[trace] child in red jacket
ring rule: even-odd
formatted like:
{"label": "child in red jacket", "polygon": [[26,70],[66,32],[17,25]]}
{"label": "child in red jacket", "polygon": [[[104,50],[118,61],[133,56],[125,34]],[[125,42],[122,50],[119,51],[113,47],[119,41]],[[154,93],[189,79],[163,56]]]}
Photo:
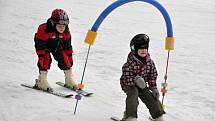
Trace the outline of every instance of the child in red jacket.
{"label": "child in red jacket", "polygon": [[47,80],[47,74],[51,64],[52,60],[50,53],[52,54],[54,58],[58,63],[58,67],[65,72],[65,86],[71,88],[77,88],[77,85],[73,78],[72,73],[72,68],[73,62],[72,55],[73,51],[71,43],[71,35],[68,27],[69,21],[68,15],[67,14],[64,10],[60,9],[56,9],[52,11],[52,15],[51,16],[47,21],[46,23],[41,24],[38,28],[38,30],[34,37],[35,45],[36,52],[38,56],[38,63],[37,63],[39,70],[39,74],[38,78],[34,87],[37,88],[47,91],[51,91],[52,89],[49,84]]}
{"label": "child in red jacket", "polygon": [[123,121],[137,121],[137,109],[139,102],[138,103],[138,98],[142,99],[141,100],[146,106],[148,108],[151,115],[155,120],[156,121],[164,121],[162,115],[165,113],[159,100],[159,94],[156,83],[157,75],[157,71],[155,65],[148,52],[149,42],[149,37],[145,34],[138,34],[131,40],[130,45],[131,51],[128,56],[127,61],[123,66],[122,69],[122,75],[120,79],[120,82],[122,89],[126,94],[127,95],[126,100],[126,106],[124,114]]}

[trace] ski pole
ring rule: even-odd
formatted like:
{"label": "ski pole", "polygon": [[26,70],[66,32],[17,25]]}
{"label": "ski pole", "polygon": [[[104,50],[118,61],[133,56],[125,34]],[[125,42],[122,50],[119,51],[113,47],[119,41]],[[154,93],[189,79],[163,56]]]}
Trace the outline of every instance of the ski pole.
{"label": "ski pole", "polygon": [[[83,81],[84,77],[87,64],[90,51],[90,47],[92,46],[89,45],[86,59],[83,71],[82,75],[81,82],[82,83],[78,84],[78,90],[83,90],[84,86]],[[74,111],[74,116],[76,113],[77,109],[79,100],[81,100],[81,96],[79,93],[75,96],[76,102],[76,103]]]}

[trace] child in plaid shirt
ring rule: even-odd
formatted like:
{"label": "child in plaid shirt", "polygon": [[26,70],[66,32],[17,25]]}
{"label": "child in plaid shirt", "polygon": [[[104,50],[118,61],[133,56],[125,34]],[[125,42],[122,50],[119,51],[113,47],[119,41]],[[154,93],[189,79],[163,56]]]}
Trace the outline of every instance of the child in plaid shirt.
{"label": "child in plaid shirt", "polygon": [[155,120],[156,121],[164,121],[163,116],[161,115],[165,114],[165,113],[159,100],[159,92],[157,88],[156,80],[158,75],[157,72],[156,67],[148,52],[149,42],[149,37],[145,34],[138,34],[131,40],[130,45],[131,51],[128,55],[127,62],[123,65],[122,70],[122,75],[120,79],[120,82],[122,89],[126,94],[127,95],[126,100],[126,108],[124,114],[123,121],[137,121],[137,109],[139,102],[138,103],[138,98],[142,99],[141,100],[146,106],[148,108],[151,115]]}

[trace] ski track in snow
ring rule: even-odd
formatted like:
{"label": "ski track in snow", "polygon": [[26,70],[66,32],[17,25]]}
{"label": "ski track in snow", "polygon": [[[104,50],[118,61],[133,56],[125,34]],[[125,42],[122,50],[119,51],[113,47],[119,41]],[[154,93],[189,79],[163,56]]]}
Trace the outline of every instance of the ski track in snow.
{"label": "ski track in snow", "polygon": [[[87,98],[83,97],[79,103],[76,115],[73,114],[76,99],[65,99],[34,90],[28,89],[20,86],[21,83],[26,83],[33,84],[38,72],[36,65],[37,57],[34,51],[34,44],[33,37],[39,24],[45,22],[50,15],[52,10],[56,8],[62,8],[66,10],[70,18],[70,30],[72,31],[74,52],[74,64],[73,68],[76,79],[80,81],[86,56],[88,46],[83,42],[87,31],[93,24],[98,16],[107,6],[111,4],[115,0],[83,0],[63,1],[51,0],[41,1],[27,0],[29,1],[20,0],[16,1],[12,0],[0,0],[0,62],[1,71],[0,78],[0,121],[81,121],[110,121],[109,117],[114,116],[123,117],[125,94],[123,93],[119,84],[119,80],[121,73],[121,67],[126,60],[127,55],[129,51],[129,41],[136,33],[145,33],[149,34],[151,39],[150,48],[150,53],[156,64],[159,74],[158,81],[159,89],[163,79],[165,68],[167,52],[163,49],[166,32],[165,23],[160,13],[153,7],[148,4],[138,2],[130,3],[120,7],[109,15],[98,30],[98,35],[94,46],[92,46],[84,79],[85,89],[94,93],[93,97]],[[197,0],[176,1],[168,0],[158,0],[169,12],[173,24],[176,49],[171,52],[168,74],[168,80],[169,84],[167,96],[165,97],[166,113],[165,117],[167,121],[204,121],[215,121],[215,99],[214,95],[215,89],[214,77],[215,67],[215,60],[214,55],[215,43],[213,39],[215,38],[215,29],[214,25],[215,17],[214,1],[210,0],[205,1]],[[64,81],[63,72],[59,70],[55,61],[53,61],[48,77],[52,87],[59,91],[70,93],[71,92],[56,85],[55,81]],[[149,115],[148,111],[144,105],[140,103],[138,112],[140,121],[147,120]]]}

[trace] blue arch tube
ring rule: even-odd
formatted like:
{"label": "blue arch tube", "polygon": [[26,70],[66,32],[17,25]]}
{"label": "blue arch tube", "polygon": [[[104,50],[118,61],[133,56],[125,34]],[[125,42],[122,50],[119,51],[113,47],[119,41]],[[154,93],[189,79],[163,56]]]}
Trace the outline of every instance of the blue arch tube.
{"label": "blue arch tube", "polygon": [[167,37],[173,37],[173,32],[172,25],[169,15],[166,10],[160,3],[155,0],[118,0],[116,1],[106,8],[100,15],[95,22],[91,29],[92,31],[97,32],[98,29],[101,24],[106,17],[115,9],[124,4],[131,2],[139,1],[149,3],[156,7],[162,14],[164,18],[166,23],[167,33]]}
{"label": "blue arch tube", "polygon": [[131,2],[139,1],[148,3],[152,5],[158,9],[160,11],[164,18],[166,23],[167,33],[167,35],[165,45],[165,49],[168,50],[174,50],[174,42],[175,40],[173,36],[173,32],[171,20],[169,16],[169,15],[166,10],[160,3],[155,0],[117,0],[106,8],[99,16],[92,27],[91,30],[89,30],[85,39],[85,42],[90,45],[93,45],[96,37],[97,35],[97,31],[99,27],[104,20],[112,11],[120,6],[125,4]]}

